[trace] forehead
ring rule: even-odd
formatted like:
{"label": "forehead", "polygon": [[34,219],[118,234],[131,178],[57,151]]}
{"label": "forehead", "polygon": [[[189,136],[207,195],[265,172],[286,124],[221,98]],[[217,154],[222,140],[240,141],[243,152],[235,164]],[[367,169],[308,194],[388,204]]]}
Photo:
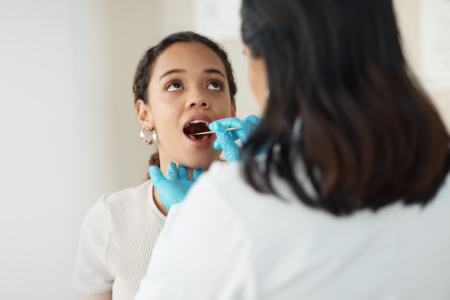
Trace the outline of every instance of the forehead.
{"label": "forehead", "polygon": [[154,66],[153,74],[158,78],[162,74],[173,69],[182,69],[187,71],[188,73],[193,72],[199,72],[203,73],[204,70],[214,68],[219,70],[224,74],[226,74],[225,67],[218,55],[209,47],[199,42],[180,42],[172,45],[162,52],[156,60]]}

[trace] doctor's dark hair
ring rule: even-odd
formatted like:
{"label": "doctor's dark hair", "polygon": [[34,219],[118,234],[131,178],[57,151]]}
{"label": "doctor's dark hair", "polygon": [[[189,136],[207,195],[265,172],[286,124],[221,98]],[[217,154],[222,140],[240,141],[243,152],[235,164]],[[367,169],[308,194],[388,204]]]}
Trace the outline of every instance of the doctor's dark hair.
{"label": "doctor's dark hair", "polygon": [[[235,82],[233,70],[227,54],[223,48],[219,44],[208,38],[199,34],[189,31],[185,31],[172,34],[166,37],[155,46],[148,49],[138,64],[134,77],[133,88],[135,106],[139,99],[143,100],[145,104],[148,104],[148,88],[150,81],[154,60],[155,61],[162,52],[175,43],[191,43],[196,42],[201,43],[214,51],[218,55],[225,67],[231,101],[233,104],[237,91],[237,86]],[[159,155],[158,151],[150,157],[149,164],[150,166],[155,165],[160,167]],[[147,180],[150,179],[148,172],[147,174]]]}
{"label": "doctor's dark hair", "polygon": [[[253,57],[262,57],[266,62],[270,92],[263,121],[243,147],[244,173],[247,182],[260,192],[277,194],[268,178],[273,171],[287,181],[301,202],[309,206],[337,215],[348,215],[358,210],[367,208],[375,210],[394,202],[425,205],[431,201],[443,183],[450,168],[449,136],[441,118],[427,95],[422,89],[409,68],[402,52],[399,33],[391,0],[243,0],[241,33],[245,45],[249,47]],[[274,141],[264,163],[258,163],[254,157],[267,146],[268,140]],[[300,181],[294,173],[294,165],[304,169],[307,180]],[[303,166],[295,165],[301,157]]]}

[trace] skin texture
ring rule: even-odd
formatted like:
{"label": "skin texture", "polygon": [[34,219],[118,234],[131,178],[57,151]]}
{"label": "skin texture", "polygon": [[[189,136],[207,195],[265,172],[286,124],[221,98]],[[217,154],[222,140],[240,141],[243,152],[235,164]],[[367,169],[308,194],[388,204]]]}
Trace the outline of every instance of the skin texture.
{"label": "skin texture", "polygon": [[250,49],[246,46],[244,50],[244,53],[247,59],[248,69],[248,78],[251,89],[256,100],[262,111],[265,111],[267,105],[268,97],[267,92],[269,88],[267,69],[265,61],[262,56],[257,58],[253,57]]}
{"label": "skin texture", "polygon": [[81,300],[112,300],[112,291],[108,291],[110,292],[107,292],[99,294],[92,294],[94,295],[86,294],[82,294]]}
{"label": "skin texture", "polygon": [[[155,60],[148,90],[148,105],[141,100],[136,103],[136,111],[141,127],[155,128],[158,139],[158,144],[160,156],[161,170],[165,176],[167,166],[170,161],[183,164],[188,168],[190,179],[194,168],[201,168],[206,170],[213,161],[218,159],[222,151],[213,149],[213,141],[208,149],[198,149],[189,144],[183,132],[184,123],[190,116],[200,114],[208,116],[213,120],[237,116],[235,104],[231,101],[225,67],[217,54],[208,47],[200,43],[186,43],[180,42],[169,47]],[[167,211],[155,189],[153,191],[156,204],[163,214],[167,215]],[[225,76],[204,71],[212,69],[217,70]],[[182,70],[182,71],[163,76],[170,70]],[[217,84],[216,80],[223,82],[223,87]]]}

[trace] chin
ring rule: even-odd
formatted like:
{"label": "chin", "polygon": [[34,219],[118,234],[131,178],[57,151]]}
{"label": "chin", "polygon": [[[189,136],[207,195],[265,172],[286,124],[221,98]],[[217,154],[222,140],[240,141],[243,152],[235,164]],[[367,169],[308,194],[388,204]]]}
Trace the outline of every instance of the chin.
{"label": "chin", "polygon": [[184,157],[184,159],[179,161],[181,162],[180,163],[189,168],[208,168],[212,163],[220,158],[221,150],[217,150],[213,149],[213,151],[200,151],[200,153],[196,153],[188,157]]}

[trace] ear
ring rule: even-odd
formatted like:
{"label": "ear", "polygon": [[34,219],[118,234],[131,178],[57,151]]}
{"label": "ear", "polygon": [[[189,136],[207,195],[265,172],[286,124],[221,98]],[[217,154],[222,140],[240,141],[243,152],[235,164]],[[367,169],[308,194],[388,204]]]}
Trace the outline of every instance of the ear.
{"label": "ear", "polygon": [[232,100],[234,100],[231,104],[231,117],[236,117],[236,104],[235,99]]}
{"label": "ear", "polygon": [[139,99],[136,104],[136,112],[140,125],[144,128],[148,127],[149,129],[153,129],[155,126],[154,120],[149,106],[147,104],[146,105],[142,99]]}

